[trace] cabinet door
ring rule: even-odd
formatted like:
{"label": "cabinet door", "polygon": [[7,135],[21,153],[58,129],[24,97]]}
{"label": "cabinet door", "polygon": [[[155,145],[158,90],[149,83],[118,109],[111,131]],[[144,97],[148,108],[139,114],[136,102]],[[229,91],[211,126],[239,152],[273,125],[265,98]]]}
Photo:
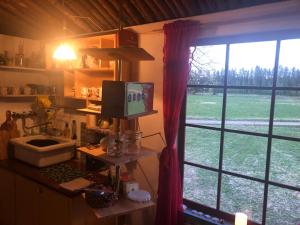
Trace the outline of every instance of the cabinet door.
{"label": "cabinet door", "polygon": [[0,170],[0,178],[1,182],[0,189],[0,224],[3,225],[13,225],[15,224],[14,220],[15,218],[14,214],[15,210],[15,178],[14,174],[8,171],[1,169]]}
{"label": "cabinet door", "polygon": [[16,213],[16,225],[39,225],[38,222],[38,190],[39,192],[38,186],[36,183],[29,180],[20,176],[16,175]]}
{"label": "cabinet door", "polygon": [[38,209],[39,225],[70,225],[71,217],[70,211],[71,203],[71,199],[61,194],[51,190],[43,186],[39,186],[39,204]]}

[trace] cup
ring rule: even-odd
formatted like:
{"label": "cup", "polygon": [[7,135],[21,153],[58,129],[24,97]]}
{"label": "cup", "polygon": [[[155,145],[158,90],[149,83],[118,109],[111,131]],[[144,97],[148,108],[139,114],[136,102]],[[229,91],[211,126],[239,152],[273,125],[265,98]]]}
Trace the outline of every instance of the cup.
{"label": "cup", "polygon": [[24,88],[24,95],[31,95],[31,88],[27,86]]}
{"label": "cup", "polygon": [[82,87],[80,91],[81,95],[81,97],[87,97],[88,93],[88,89],[86,87]]}
{"label": "cup", "polygon": [[7,95],[7,87],[0,87],[0,95],[5,96]]}
{"label": "cup", "polygon": [[20,94],[20,88],[18,87],[12,87],[12,95],[16,95],[15,96]]}

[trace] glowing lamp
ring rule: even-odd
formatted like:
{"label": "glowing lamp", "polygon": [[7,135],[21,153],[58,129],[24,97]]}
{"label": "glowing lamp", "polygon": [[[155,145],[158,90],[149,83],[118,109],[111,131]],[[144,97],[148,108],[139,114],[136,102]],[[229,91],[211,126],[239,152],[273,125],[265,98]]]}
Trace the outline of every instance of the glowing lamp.
{"label": "glowing lamp", "polygon": [[236,213],[235,216],[235,225],[247,225],[247,215],[243,213]]}
{"label": "glowing lamp", "polygon": [[64,43],[61,43],[54,52],[53,56],[52,56],[54,59],[62,61],[75,60],[77,59],[76,55],[73,49],[68,44]]}

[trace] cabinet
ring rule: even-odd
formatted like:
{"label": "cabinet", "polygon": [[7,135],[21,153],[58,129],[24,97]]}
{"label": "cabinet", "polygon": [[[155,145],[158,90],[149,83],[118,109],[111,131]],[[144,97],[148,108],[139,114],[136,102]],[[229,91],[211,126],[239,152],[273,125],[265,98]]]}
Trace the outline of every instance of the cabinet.
{"label": "cabinet", "polygon": [[0,224],[3,225],[14,225],[15,223],[15,214],[14,216],[15,208],[15,183],[14,174],[8,171],[0,169],[0,177],[1,181],[0,190]]}
{"label": "cabinet", "polygon": [[70,207],[70,199],[64,196],[34,182],[20,176],[16,174],[16,225],[54,225],[52,224],[70,225],[71,224],[69,211]]}

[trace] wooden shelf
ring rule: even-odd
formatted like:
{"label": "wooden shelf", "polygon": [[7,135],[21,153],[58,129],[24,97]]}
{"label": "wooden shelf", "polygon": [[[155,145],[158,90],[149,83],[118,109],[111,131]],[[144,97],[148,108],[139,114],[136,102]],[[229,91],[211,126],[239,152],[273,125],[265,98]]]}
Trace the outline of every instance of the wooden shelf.
{"label": "wooden shelf", "polygon": [[110,134],[112,132],[109,128],[103,129],[105,128],[95,127],[86,127],[87,130],[91,130],[97,133],[106,134]]}
{"label": "wooden shelf", "polygon": [[158,112],[157,110],[151,110],[153,111],[142,113],[141,113],[130,116],[121,117],[121,119],[127,119],[128,120],[136,118],[145,116],[154,114]]}
{"label": "wooden shelf", "polygon": [[90,156],[106,163],[113,165],[118,165],[125,164],[131,162],[136,161],[141,158],[149,156],[153,156],[157,154],[158,153],[154,151],[144,147],[141,147],[141,148],[138,154],[134,154],[130,155],[124,154],[123,156],[119,157],[112,157],[107,155],[106,151],[104,151],[104,149],[100,147],[93,149],[89,149],[86,147],[79,147],[81,148],[77,148],[77,150]]}
{"label": "wooden shelf", "polygon": [[32,97],[36,97],[39,95],[3,95],[5,96],[1,95],[0,94],[0,98],[27,98]]}
{"label": "wooden shelf", "polygon": [[88,100],[89,101],[101,103],[101,99],[91,98],[76,97],[72,96],[64,96],[65,99],[71,100],[86,101]]}
{"label": "wooden shelf", "polygon": [[142,48],[130,47],[120,47],[118,48],[83,48],[79,50],[80,52],[85,53],[92,56],[96,58],[99,58],[105,60],[112,60],[123,59],[131,61],[152,60],[155,58],[143,49]]}
{"label": "wooden shelf", "polygon": [[21,72],[46,72],[49,71],[44,68],[35,68],[23,67],[7,66],[0,66],[0,70],[8,71]]}
{"label": "wooden shelf", "polygon": [[92,110],[87,108],[83,108],[81,109],[76,109],[76,111],[81,112],[86,114],[90,114],[99,115],[102,113],[100,111]]}
{"label": "wooden shelf", "polygon": [[142,209],[153,207],[155,204],[151,201],[144,203],[140,203],[129,200],[129,199],[122,198],[117,201],[116,201],[114,205],[111,206],[106,208],[96,209],[92,209],[97,218],[99,219],[112,216],[118,216],[123,215]]}

